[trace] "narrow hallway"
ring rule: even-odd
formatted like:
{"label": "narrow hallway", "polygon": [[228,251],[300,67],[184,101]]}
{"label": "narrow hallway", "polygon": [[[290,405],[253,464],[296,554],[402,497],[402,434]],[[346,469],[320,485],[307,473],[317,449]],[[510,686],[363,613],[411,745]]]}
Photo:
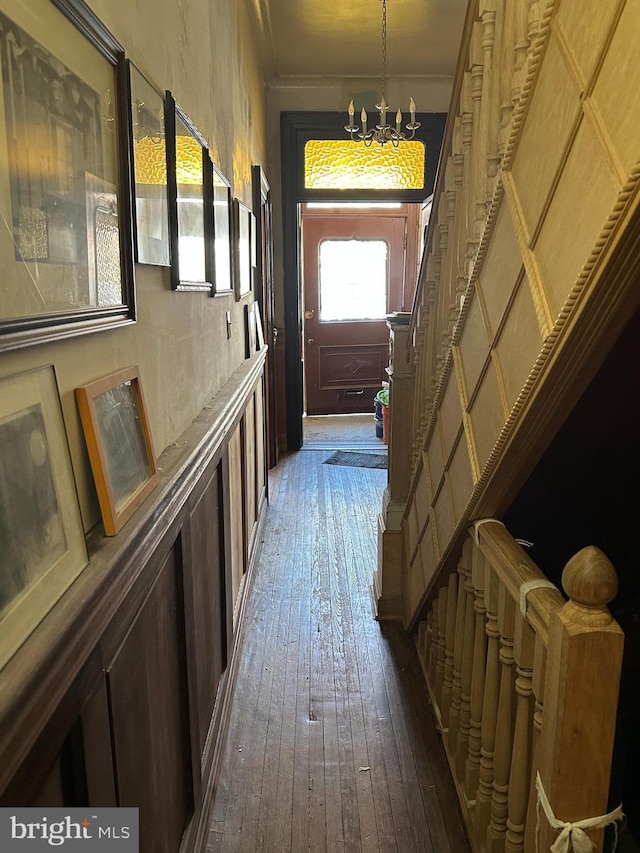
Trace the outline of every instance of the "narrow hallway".
{"label": "narrow hallway", "polygon": [[378,623],[372,619],[369,586],[376,563],[376,523],[387,471],[324,464],[328,451],[305,450],[284,457],[273,472],[261,551],[247,605],[244,639],[226,746],[209,835],[208,851],[278,853],[311,851],[433,851],[437,853],[466,853],[469,848],[413,644],[398,625]]}

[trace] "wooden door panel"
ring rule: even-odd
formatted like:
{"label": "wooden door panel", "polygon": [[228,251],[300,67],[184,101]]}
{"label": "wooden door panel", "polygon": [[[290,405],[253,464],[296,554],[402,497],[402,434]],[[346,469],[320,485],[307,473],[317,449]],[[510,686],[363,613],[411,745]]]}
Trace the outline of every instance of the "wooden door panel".
{"label": "wooden door panel", "polygon": [[119,806],[139,807],[141,853],[178,853],[183,833],[193,809],[193,796],[188,769],[191,762],[184,679],[185,661],[178,589],[180,585],[176,555],[172,549],[162,566],[151,590],[141,607],[108,672]]}
{"label": "wooden door panel", "polygon": [[318,348],[319,372],[319,391],[329,391],[335,389],[360,389],[378,385],[387,363],[388,353],[388,345],[323,346]]}
{"label": "wooden door panel", "polygon": [[217,466],[207,487],[191,513],[194,653],[195,651],[199,737],[199,748],[203,751],[215,703],[219,683],[227,662],[226,635],[226,605],[224,593],[224,542],[222,532],[222,504],[220,498],[220,465]]}

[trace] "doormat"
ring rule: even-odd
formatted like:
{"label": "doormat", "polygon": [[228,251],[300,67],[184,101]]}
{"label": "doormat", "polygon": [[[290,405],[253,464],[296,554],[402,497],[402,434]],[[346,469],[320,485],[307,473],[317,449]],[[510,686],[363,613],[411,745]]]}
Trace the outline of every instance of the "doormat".
{"label": "doormat", "polygon": [[363,467],[385,469],[388,467],[388,459],[387,455],[375,453],[368,453],[348,451],[337,451],[324,460],[324,464],[358,467]]}

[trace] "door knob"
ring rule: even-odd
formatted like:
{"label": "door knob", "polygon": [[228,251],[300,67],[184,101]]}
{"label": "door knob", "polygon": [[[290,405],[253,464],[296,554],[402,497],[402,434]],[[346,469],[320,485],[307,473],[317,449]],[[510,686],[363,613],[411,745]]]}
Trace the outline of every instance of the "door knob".
{"label": "door knob", "polygon": [[307,342],[307,343],[311,345],[315,343],[315,339],[313,338],[309,338]]}

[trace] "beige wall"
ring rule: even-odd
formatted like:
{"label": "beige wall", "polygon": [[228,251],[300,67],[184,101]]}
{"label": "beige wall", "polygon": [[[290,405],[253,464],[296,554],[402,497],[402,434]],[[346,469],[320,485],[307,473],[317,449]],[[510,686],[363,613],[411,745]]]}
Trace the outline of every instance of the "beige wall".
{"label": "beige wall", "polygon": [[[97,333],[51,344],[0,354],[0,377],[45,364],[55,364],[86,530],[100,518],[73,395],[73,388],[130,364],[139,364],[157,457],[179,436],[244,360],[243,305],[230,296],[213,298],[199,293],[175,293],[170,290],[169,269],[136,265],[137,324],[115,331]],[[161,92],[168,88],[207,140],[214,159],[231,182],[233,195],[251,204],[251,165],[266,163],[264,89],[252,21],[243,1],[224,0],[208,3],[203,0],[91,0],[90,5],[123,46],[127,55]],[[225,311],[232,311],[232,338],[227,341]]]}

